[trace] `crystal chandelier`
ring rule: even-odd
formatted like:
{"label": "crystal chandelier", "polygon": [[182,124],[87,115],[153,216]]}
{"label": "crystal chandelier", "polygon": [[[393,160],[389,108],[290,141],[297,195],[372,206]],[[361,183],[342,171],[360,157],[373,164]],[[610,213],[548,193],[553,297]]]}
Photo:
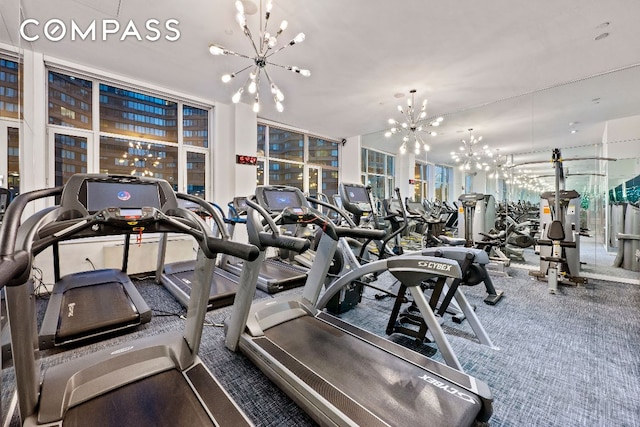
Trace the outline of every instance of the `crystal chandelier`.
{"label": "crystal chandelier", "polygon": [[461,141],[462,145],[460,147],[459,152],[451,152],[452,159],[457,163],[459,163],[459,170],[464,171],[464,170],[469,171],[474,167],[479,170],[489,171],[490,167],[486,161],[483,161],[483,156],[486,157],[492,158],[493,154],[490,150],[488,144],[479,149],[479,145],[482,140],[482,136],[476,137],[472,134],[473,129],[469,128],[469,138]]}
{"label": "crystal chandelier", "polygon": [[260,36],[255,42],[247,25],[243,2],[239,0],[234,3],[237,9],[236,20],[244,34],[249,40],[253,49],[253,57],[251,56],[231,51],[217,44],[209,44],[209,50],[212,55],[230,55],[250,59],[252,63],[236,72],[228,74],[224,74],[221,78],[222,82],[228,83],[245,70],[252,69],[246,81],[235,93],[232,97],[232,103],[238,103],[246,90],[253,98],[253,111],[257,113],[260,111],[260,85],[262,76],[266,79],[277,110],[282,113],[283,107],[284,94],[273,81],[267,70],[267,65],[283,68],[306,77],[310,77],[310,71],[294,66],[276,64],[269,61],[272,56],[286,48],[305,40],[305,34],[301,33],[284,45],[276,49],[279,37],[289,24],[286,20],[282,21],[278,30],[273,34],[266,31],[271,12],[272,6],[271,0],[267,1],[263,21],[261,13]]}
{"label": "crystal chandelier", "polygon": [[405,110],[400,104],[397,109],[403,116],[402,123],[392,118],[387,122],[392,126],[390,130],[385,133],[385,137],[389,138],[393,135],[398,134],[403,134],[400,150],[401,154],[406,153],[408,143],[413,142],[415,154],[419,154],[421,146],[425,151],[429,151],[430,147],[422,138],[420,133],[428,134],[432,136],[436,136],[437,132],[428,130],[429,127],[438,127],[443,120],[443,116],[433,120],[428,120],[426,111],[427,99],[422,102],[419,111],[414,108],[416,90],[410,90],[411,98],[407,100],[407,106]]}

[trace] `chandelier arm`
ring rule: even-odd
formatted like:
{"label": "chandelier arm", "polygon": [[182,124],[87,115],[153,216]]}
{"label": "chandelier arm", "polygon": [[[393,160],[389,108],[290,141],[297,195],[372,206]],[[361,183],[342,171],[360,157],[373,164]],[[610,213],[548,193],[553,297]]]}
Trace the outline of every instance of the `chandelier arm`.
{"label": "chandelier arm", "polygon": [[296,66],[282,65],[270,62],[266,62],[266,64],[273,65],[295,73],[302,74],[301,72],[302,70],[298,67]]}
{"label": "chandelier arm", "polygon": [[286,44],[275,50],[268,55],[265,56],[265,58],[268,58],[283,50],[288,47],[293,45],[297,43],[294,43],[290,42]]}
{"label": "chandelier arm", "polygon": [[233,73],[231,74],[236,75],[237,75],[242,72],[252,67],[253,66],[255,65],[253,64],[251,64],[241,69],[240,70]]}

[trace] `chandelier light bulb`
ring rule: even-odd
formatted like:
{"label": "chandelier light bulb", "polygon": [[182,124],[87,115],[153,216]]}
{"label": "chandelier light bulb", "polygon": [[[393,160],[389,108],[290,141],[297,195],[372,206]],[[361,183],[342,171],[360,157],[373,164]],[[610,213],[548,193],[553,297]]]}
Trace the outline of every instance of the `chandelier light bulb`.
{"label": "chandelier light bulb", "polygon": [[280,25],[279,29],[279,33],[287,29],[288,25],[288,21],[284,20],[283,20]]}
{"label": "chandelier light bulb", "polygon": [[406,152],[406,145],[404,144],[402,145],[401,145],[400,149],[400,153],[403,154],[407,153]]}
{"label": "chandelier light bulb", "polygon": [[396,127],[392,127],[390,130],[391,133],[396,133],[398,129]]}
{"label": "chandelier light bulb", "polygon": [[257,97],[253,105],[253,112],[255,113],[259,113],[260,109],[259,99]]}
{"label": "chandelier light bulb", "polygon": [[279,112],[283,112],[284,108],[282,103],[276,98],[274,98],[277,111]]}
{"label": "chandelier light bulb", "polygon": [[218,45],[212,44],[209,45],[209,50],[211,54],[216,56],[225,54],[225,49],[222,47]]}
{"label": "chandelier light bulb", "polygon": [[237,0],[235,3],[236,10],[240,13],[244,13],[244,7],[241,1],[239,0]]}
{"label": "chandelier light bulb", "polygon": [[305,35],[304,33],[300,33],[289,43],[292,45],[294,44],[303,42],[305,39]]}
{"label": "chandelier light bulb", "polygon": [[408,136],[404,136],[403,138],[403,142],[406,142],[404,143],[408,142],[409,139]]}
{"label": "chandelier light bulb", "polygon": [[235,17],[236,21],[241,28],[244,29],[246,25],[246,19],[244,13],[237,13]]}
{"label": "chandelier light bulb", "polygon": [[420,153],[420,151],[419,146],[415,148],[414,153],[417,155],[421,154]]}
{"label": "chandelier light bulb", "polygon": [[404,113],[403,109],[401,105],[397,105],[399,106],[397,107],[398,111],[402,114],[404,114]]}
{"label": "chandelier light bulb", "polygon": [[430,146],[428,144],[424,144],[423,147],[423,148],[426,152],[430,151]]}
{"label": "chandelier light bulb", "polygon": [[227,83],[231,81],[234,76],[235,78],[235,74],[224,74],[221,78],[221,79],[223,83]]}
{"label": "chandelier light bulb", "polygon": [[440,125],[440,122],[436,121],[435,121],[431,123],[431,127],[432,126],[436,127]]}
{"label": "chandelier light bulb", "polygon": [[310,77],[310,70],[306,69],[302,69],[299,71],[302,76],[306,77]]}
{"label": "chandelier light bulb", "polygon": [[408,124],[405,122],[404,121],[401,125],[403,129],[407,129],[408,128]]}
{"label": "chandelier light bulb", "polygon": [[430,135],[433,137],[437,136],[437,132],[433,131],[432,132],[431,130]]}
{"label": "chandelier light bulb", "polygon": [[415,143],[415,148],[418,152],[419,151],[420,145],[419,141],[416,140]]}
{"label": "chandelier light bulb", "polygon": [[273,5],[272,1],[270,0],[269,0],[266,5],[266,10],[269,14],[271,12]]}
{"label": "chandelier light bulb", "polygon": [[240,101],[242,93],[245,91],[243,90],[245,89],[241,88],[232,96],[232,101],[233,103],[237,103]]}
{"label": "chandelier light bulb", "polygon": [[251,94],[253,94],[257,92],[257,85],[255,80],[252,80],[249,85],[248,88],[248,92]]}
{"label": "chandelier light bulb", "polygon": [[386,131],[384,135],[388,138],[391,137],[392,133],[391,131]]}
{"label": "chandelier light bulb", "polygon": [[470,170],[471,168],[469,163],[467,163],[466,165],[465,163],[465,168],[466,170]]}
{"label": "chandelier light bulb", "polygon": [[389,124],[394,125],[396,123],[395,119],[390,118],[388,121]]}
{"label": "chandelier light bulb", "polygon": [[427,115],[426,111],[422,111],[420,114],[420,119],[424,119]]}

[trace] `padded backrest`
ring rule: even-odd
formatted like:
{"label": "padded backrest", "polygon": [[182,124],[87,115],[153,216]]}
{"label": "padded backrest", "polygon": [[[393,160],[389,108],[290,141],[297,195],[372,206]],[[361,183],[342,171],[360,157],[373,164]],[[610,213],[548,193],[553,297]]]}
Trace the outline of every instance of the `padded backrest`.
{"label": "padded backrest", "polygon": [[547,233],[547,237],[551,240],[557,241],[561,241],[565,239],[564,227],[561,221],[555,219],[550,225]]}

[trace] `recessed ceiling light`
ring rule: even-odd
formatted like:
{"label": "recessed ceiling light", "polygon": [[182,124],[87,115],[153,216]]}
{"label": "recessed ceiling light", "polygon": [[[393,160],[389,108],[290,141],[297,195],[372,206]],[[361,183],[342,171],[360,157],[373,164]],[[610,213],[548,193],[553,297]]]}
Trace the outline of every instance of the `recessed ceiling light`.
{"label": "recessed ceiling light", "polygon": [[599,97],[592,99],[592,102],[597,102],[601,100],[601,98]]}
{"label": "recessed ceiling light", "polygon": [[596,25],[596,29],[601,29],[606,27],[610,25],[610,22],[606,21],[602,23],[597,26]]}
{"label": "recessed ceiling light", "polygon": [[569,132],[572,134],[574,134],[578,132],[579,131],[574,129]]}
{"label": "recessed ceiling light", "polygon": [[596,41],[601,40],[609,36],[609,33],[607,32],[600,34],[593,39]]}
{"label": "recessed ceiling light", "polygon": [[396,98],[401,98],[405,96],[405,94],[403,93],[395,93],[394,96]]}

